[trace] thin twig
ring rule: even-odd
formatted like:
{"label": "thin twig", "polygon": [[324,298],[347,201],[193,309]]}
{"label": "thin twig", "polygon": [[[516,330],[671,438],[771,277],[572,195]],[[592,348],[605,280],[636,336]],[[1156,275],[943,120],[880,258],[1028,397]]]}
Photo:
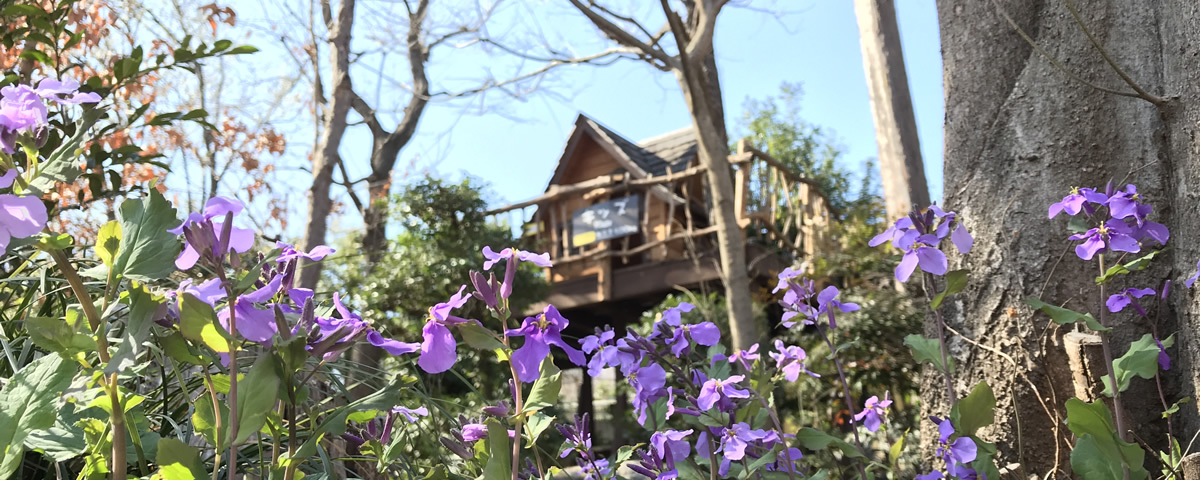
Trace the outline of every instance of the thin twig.
{"label": "thin twig", "polygon": [[999,4],[997,0],[992,0],[992,3],[1013,29],[1033,48],[1056,68],[1072,79],[1087,86],[1102,92],[1125,97],[1136,98],[1143,98],[1137,93],[1124,92],[1100,86],[1086,80],[1069,70],[1060,62],[1043,49],[1022,29],[1017,24]]}
{"label": "thin twig", "polygon": [[1103,58],[1124,82],[1137,92],[1137,97],[1141,98],[1157,106],[1161,106],[1167,103],[1167,100],[1147,92],[1136,82],[1120,67],[1115,62],[1092,34],[1085,24],[1071,0],[1064,0],[1065,4],[1076,22],[1092,44]]}

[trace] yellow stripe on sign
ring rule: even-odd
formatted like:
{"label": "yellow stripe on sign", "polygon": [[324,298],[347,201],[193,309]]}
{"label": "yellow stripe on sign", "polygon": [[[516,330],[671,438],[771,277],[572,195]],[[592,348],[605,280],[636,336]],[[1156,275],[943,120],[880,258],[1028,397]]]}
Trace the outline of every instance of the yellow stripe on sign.
{"label": "yellow stripe on sign", "polygon": [[576,247],[592,243],[597,241],[597,236],[595,231],[590,231],[592,232],[588,232],[577,234],[572,237],[572,244]]}

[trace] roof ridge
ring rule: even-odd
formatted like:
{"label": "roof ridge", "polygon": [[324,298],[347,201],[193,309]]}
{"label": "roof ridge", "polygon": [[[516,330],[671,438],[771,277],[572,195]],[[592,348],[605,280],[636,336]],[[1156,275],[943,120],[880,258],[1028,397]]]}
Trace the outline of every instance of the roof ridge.
{"label": "roof ridge", "polygon": [[687,126],[671,131],[636,141],[636,145],[643,147],[647,144],[680,135],[681,134],[693,130],[693,126]]}

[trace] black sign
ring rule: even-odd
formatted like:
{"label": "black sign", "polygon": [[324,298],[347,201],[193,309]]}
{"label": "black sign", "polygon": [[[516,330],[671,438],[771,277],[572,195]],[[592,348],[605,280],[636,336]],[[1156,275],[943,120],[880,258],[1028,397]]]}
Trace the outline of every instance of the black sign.
{"label": "black sign", "polygon": [[639,232],[640,201],[637,195],[616,199],[590,206],[576,211],[572,215],[572,246],[578,247],[599,241],[622,237],[635,234]]}

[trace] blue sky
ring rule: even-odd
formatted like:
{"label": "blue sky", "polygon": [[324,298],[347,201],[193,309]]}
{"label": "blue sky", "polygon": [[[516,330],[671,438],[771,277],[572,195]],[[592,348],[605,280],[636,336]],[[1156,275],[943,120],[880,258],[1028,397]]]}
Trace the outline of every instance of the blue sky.
{"label": "blue sky", "polygon": [[[540,96],[505,107],[505,114],[521,117],[518,123],[499,115],[465,116],[448,109],[432,109],[422,123],[423,132],[439,132],[452,128],[448,136],[426,133],[412,143],[403,156],[451,177],[467,173],[490,181],[497,201],[517,201],[540,194],[552,172],[577,113],[582,112],[634,141],[691,125],[674,77],[633,60],[601,68],[576,67],[560,75],[575,88],[565,99]],[[776,95],[782,82],[799,82],[804,90],[801,115],[809,122],[832,131],[844,149],[844,159],[856,166],[877,155],[877,151],[852,1],[807,1],[779,20],[763,13],[740,9],[726,9],[719,21],[716,46],[729,127],[735,129],[746,99]],[[903,0],[897,3],[904,53],[932,197],[941,198],[942,116],[941,60],[935,8],[933,0]]]}
{"label": "blue sky", "polygon": [[[430,104],[412,142],[403,151],[397,165],[397,183],[426,171],[451,179],[471,175],[490,183],[490,202],[495,206],[536,196],[545,188],[577,114],[582,112],[631,139],[639,140],[691,125],[675,77],[637,61],[624,61],[604,67],[576,66],[559,69],[549,76],[542,91],[516,100],[494,93],[462,101]],[[783,82],[799,83],[803,91],[801,117],[835,136],[848,166],[858,173],[865,161],[878,155],[852,1],[838,0],[769,0],[761,6],[783,11],[780,17],[748,9],[726,8],[718,22],[716,47],[730,135],[736,138],[745,100],[777,95]],[[931,196],[940,200],[942,188],[942,95],[940,50],[934,0],[903,0],[896,2],[907,69]],[[536,25],[541,38],[558,48],[587,54],[606,46],[598,32],[559,1],[531,0],[514,9],[503,10],[496,20],[517,18]],[[435,88],[473,84],[486,72],[502,79],[521,65],[464,49],[436,54],[429,68]],[[407,94],[384,82],[372,68],[406,77],[407,63],[396,55],[364,58],[353,72],[355,86],[378,110],[399,109],[407,100]],[[377,42],[394,42],[399,35],[388,31],[400,2],[361,3],[356,20],[356,50],[368,51]],[[349,161],[351,177],[361,177],[369,151],[370,137],[363,126],[351,128],[340,152]],[[289,136],[291,162],[306,163],[311,133]],[[268,75],[270,63],[281,72],[295,66],[277,54],[256,60],[258,75]],[[258,9],[243,4],[239,14],[271,21],[272,7],[263,4]],[[362,220],[349,211],[333,220],[334,228],[355,228]],[[289,230],[297,231],[305,213],[301,202],[294,202]],[[643,7],[647,25],[659,26],[651,7]],[[303,198],[304,179],[296,178],[294,198]],[[271,38],[254,35],[253,43],[270,49]],[[514,28],[491,35],[521,37]],[[395,125],[385,116],[385,126]]]}

